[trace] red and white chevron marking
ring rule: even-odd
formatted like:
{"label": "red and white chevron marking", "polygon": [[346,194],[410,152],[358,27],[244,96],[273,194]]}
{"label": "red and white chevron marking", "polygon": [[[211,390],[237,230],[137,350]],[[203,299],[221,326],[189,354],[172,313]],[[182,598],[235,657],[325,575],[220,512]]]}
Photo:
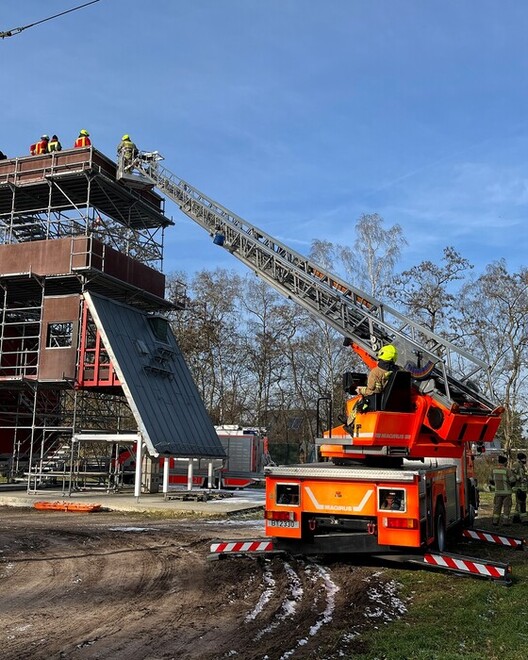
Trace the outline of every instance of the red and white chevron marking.
{"label": "red and white chevron marking", "polygon": [[517,538],[500,535],[495,533],[479,530],[463,529],[463,536],[473,540],[483,541],[489,543],[502,545],[514,548],[522,548],[525,540]]}
{"label": "red and white chevron marking", "polygon": [[248,552],[246,553],[255,552],[268,552],[273,550],[273,542],[268,540],[260,541],[252,540],[254,541],[231,541],[219,542],[211,544],[210,549],[210,553],[235,553]]}
{"label": "red and white chevron marking", "polygon": [[491,578],[498,579],[505,578],[508,571],[508,566],[504,565],[483,562],[478,560],[471,560],[467,558],[458,557],[446,555],[432,554],[428,553],[424,555],[424,562],[429,565],[455,570]]}

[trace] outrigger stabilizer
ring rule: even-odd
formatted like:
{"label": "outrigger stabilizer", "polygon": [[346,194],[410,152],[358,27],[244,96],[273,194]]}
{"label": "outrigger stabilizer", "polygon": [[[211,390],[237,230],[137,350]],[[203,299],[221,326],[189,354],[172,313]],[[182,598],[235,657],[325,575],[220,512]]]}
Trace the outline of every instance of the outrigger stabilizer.
{"label": "outrigger stabilizer", "polygon": [[[457,554],[434,551],[428,551],[424,553],[377,553],[370,555],[374,558],[398,563],[402,565],[411,564],[425,569],[446,571],[461,575],[488,579],[507,586],[512,585],[512,573],[510,564]],[[257,539],[221,541],[213,542],[210,547],[209,559],[214,560],[228,557],[257,556],[268,557],[288,553],[275,543],[273,539]],[[483,530],[471,529],[463,529],[462,536],[463,540],[488,543],[519,550],[524,550],[526,540],[516,537],[511,537]]]}

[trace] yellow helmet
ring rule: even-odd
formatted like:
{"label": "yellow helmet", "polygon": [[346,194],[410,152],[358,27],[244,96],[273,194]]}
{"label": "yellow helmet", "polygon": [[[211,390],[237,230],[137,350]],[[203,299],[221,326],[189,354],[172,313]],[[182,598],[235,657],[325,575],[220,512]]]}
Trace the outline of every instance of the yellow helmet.
{"label": "yellow helmet", "polygon": [[130,140],[130,136],[127,134],[126,134],[122,136],[122,140]]}
{"label": "yellow helmet", "polygon": [[398,352],[395,346],[391,344],[384,346],[379,350],[378,355],[378,360],[383,360],[389,362],[396,362],[398,356]]}
{"label": "yellow helmet", "polygon": [[89,136],[89,134],[87,130],[85,129],[81,129],[80,134],[81,135],[85,136]]}

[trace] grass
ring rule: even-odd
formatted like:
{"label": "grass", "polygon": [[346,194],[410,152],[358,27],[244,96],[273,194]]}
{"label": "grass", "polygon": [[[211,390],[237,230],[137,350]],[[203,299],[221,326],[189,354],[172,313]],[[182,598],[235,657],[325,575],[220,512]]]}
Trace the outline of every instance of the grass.
{"label": "grass", "polygon": [[[528,552],[480,544],[460,546],[452,551],[468,555],[510,563],[514,579],[511,588],[485,580],[424,571],[388,570],[386,576],[401,583],[401,597],[408,600],[408,612],[403,618],[362,636],[360,648],[364,652],[350,656],[357,660],[482,660],[517,660],[528,657]],[[477,520],[476,528],[491,528],[489,514],[491,510],[491,494],[483,494],[481,503],[484,515]],[[526,537],[528,528],[516,525],[501,529],[501,533]]]}

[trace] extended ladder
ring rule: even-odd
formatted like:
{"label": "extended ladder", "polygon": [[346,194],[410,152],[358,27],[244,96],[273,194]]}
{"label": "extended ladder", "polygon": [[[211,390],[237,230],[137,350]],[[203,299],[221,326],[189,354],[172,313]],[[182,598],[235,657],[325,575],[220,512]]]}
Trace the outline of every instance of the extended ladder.
{"label": "extended ladder", "polygon": [[426,365],[432,367],[436,388],[432,395],[446,402],[473,404],[491,412],[496,406],[471,384],[470,379],[476,377],[489,383],[489,370],[485,363],[371,296],[345,282],[213,200],[161,165],[162,157],[156,152],[142,152],[131,166],[119,168],[126,180],[139,177],[154,184],[164,195],[174,201],[186,215],[202,227],[222,245],[260,277],[286,297],[300,304],[316,318],[322,320],[374,357],[383,343],[393,342],[397,344],[402,364],[407,362],[406,368],[415,367],[417,372]]}

